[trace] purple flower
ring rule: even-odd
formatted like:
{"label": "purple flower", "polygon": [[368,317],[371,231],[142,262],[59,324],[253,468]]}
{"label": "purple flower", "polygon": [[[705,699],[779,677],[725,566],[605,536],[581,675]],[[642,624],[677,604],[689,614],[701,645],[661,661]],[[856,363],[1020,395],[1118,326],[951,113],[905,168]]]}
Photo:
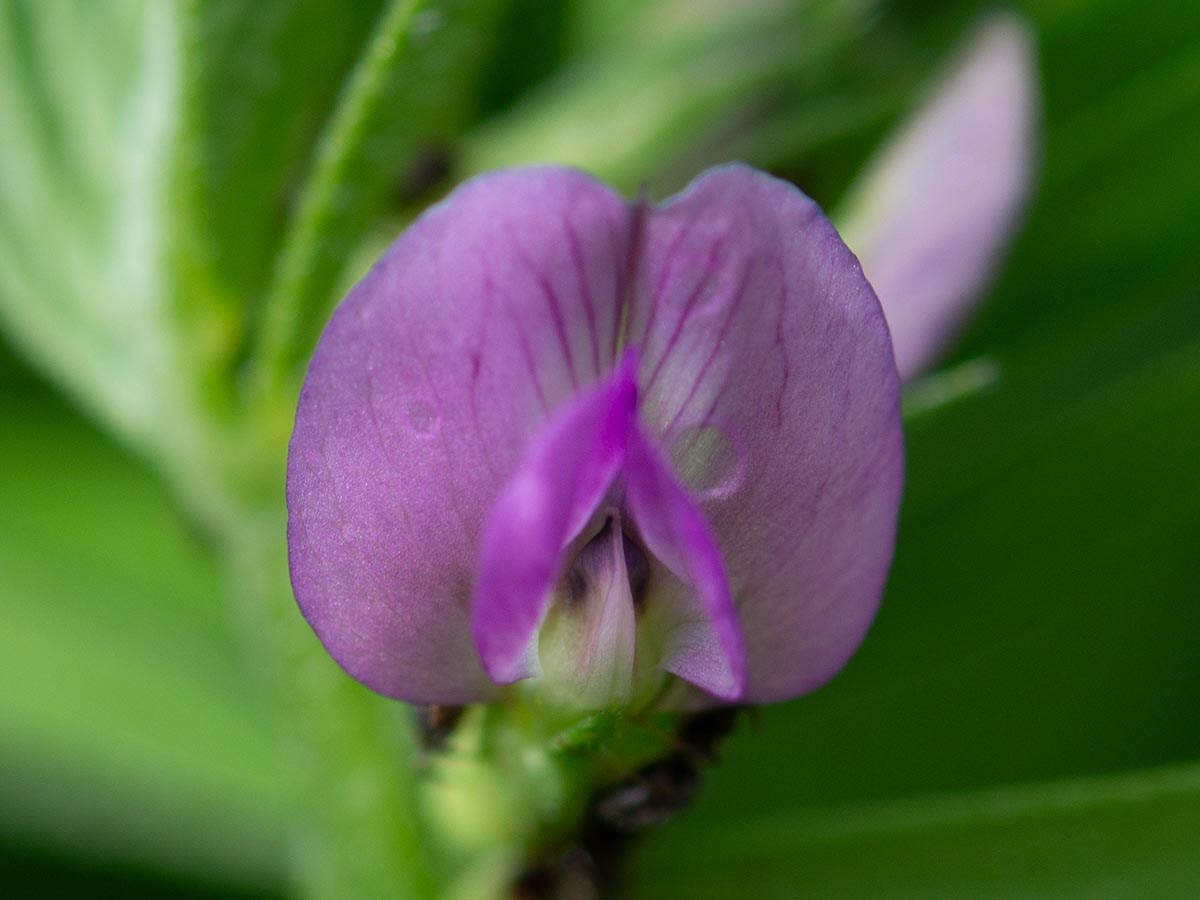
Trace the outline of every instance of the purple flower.
{"label": "purple flower", "polygon": [[1029,37],[1018,21],[1003,17],[986,22],[945,83],[867,173],[845,229],[883,301],[883,311],[856,260],[817,207],[792,186],[741,166],[713,169],[660,208],[632,205],[583,173],[561,168],[514,170],[475,178],[416,222],[339,308],[319,344],[302,393],[287,471],[292,582],[302,611],[333,656],[356,678],[383,694],[420,703],[460,703],[489,698],[503,685],[527,677],[556,700],[583,707],[654,703],[657,707],[780,700],[810,691],[831,677],[855,650],[875,614],[891,557],[903,474],[896,359],[905,378],[928,366],[964,318],[1013,228],[1029,182],[1036,101]]}
{"label": "purple flower", "polygon": [[930,98],[868,168],[853,193],[848,219],[840,222],[843,236],[858,256],[883,305],[889,323],[900,373],[906,380],[927,368],[964,324],[1017,224],[1032,180],[1038,98],[1031,37],[1021,18],[1000,14],[983,22]]}
{"label": "purple flower", "polygon": [[660,706],[719,701],[767,702],[806,693],[832,676],[858,646],[875,613],[891,558],[903,473],[898,379],[885,317],[858,264],[820,210],[794,187],[743,166],[708,171],[678,197],[655,209],[632,205],[587,175],[555,167],[499,172],[470,181],[413,225],[338,309],[318,346],[301,396],[288,471],[290,562],[297,600],[321,640],[348,672],[382,694],[422,703],[458,703],[487,698],[501,685],[533,674],[548,693],[593,708],[659,696]]}

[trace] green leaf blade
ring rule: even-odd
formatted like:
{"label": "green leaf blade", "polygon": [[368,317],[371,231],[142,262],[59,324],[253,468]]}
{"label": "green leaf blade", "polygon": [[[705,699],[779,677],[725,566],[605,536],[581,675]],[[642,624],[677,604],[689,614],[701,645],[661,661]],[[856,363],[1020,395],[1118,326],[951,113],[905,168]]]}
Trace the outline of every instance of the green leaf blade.
{"label": "green leaf blade", "polygon": [[1200,869],[1195,860],[1195,835],[1200,832],[1200,769],[1189,767],[998,789],[958,796],[713,823],[703,829],[681,829],[645,846],[635,857],[628,897],[701,900],[745,896],[771,900],[801,897],[885,900],[1084,900],[1100,896],[1110,900],[1189,900],[1200,891]]}
{"label": "green leaf blade", "polygon": [[305,362],[345,282],[357,276],[362,262],[353,251],[395,202],[398,181],[424,152],[443,150],[466,122],[475,94],[478,69],[498,5],[497,0],[392,0],[382,15],[323,132],[287,231],[268,295],[255,357],[269,381],[280,378],[290,391],[297,370]]}
{"label": "green leaf blade", "polygon": [[0,832],[22,843],[37,841],[78,856],[121,861],[194,876],[202,880],[274,885],[283,877],[283,831],[292,799],[290,775],[278,765],[280,731],[277,713],[264,701],[254,667],[245,665],[220,600],[221,576],[186,532],[154,478],[38,388],[6,380],[0,393],[0,416],[7,424],[0,452],[0,600],[5,625],[0,635]]}

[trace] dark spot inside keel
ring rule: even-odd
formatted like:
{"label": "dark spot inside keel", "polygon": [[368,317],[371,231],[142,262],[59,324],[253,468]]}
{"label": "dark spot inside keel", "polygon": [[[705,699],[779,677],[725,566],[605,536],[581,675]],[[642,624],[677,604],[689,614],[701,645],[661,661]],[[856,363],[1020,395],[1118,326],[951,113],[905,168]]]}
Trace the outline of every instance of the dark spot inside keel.
{"label": "dark spot inside keel", "polygon": [[623,548],[631,596],[634,604],[635,612],[640,614],[645,608],[651,573],[651,569],[648,557],[641,547],[626,534],[623,534]]}
{"label": "dark spot inside keel", "polygon": [[[585,603],[594,584],[594,572],[610,562],[607,558],[611,551],[613,529],[617,527],[615,516],[611,514],[606,517],[602,526],[585,544],[570,567],[566,579],[566,601],[569,607]],[[621,531],[622,547],[630,592],[636,613],[640,613],[644,610],[651,577],[651,567],[648,555],[628,533]]]}
{"label": "dark spot inside keel", "polygon": [[581,606],[585,603],[590,582],[580,567],[577,563],[571,567],[567,580],[566,602],[569,608],[576,608]]}

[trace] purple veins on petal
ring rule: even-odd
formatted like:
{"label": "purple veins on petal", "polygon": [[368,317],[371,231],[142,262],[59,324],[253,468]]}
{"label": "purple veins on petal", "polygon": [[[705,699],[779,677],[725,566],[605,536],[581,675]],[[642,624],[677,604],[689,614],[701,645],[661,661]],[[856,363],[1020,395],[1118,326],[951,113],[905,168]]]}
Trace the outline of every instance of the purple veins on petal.
{"label": "purple veins on petal", "polygon": [[[347,671],[378,691],[415,702],[458,703],[487,698],[502,684],[528,677],[557,698],[592,708],[638,702],[677,678],[694,686],[688,704],[784,699],[812,689],[833,675],[859,644],[877,606],[891,556],[902,475],[898,380],[882,312],[857,263],[815,204],[790,185],[739,165],[710,171],[662,207],[635,206],[583,174],[555,167],[501,172],[472,180],[418,220],[335,313],[309,369],[288,459],[289,554],[297,602],[325,645]],[[411,410],[425,410],[424,428],[413,427]]]}
{"label": "purple veins on petal", "polygon": [[[740,456],[735,489],[696,498],[721,550],[744,641],[747,672],[744,700],[757,703],[784,699],[813,690],[837,672],[861,642],[877,608],[891,559],[904,468],[898,380],[883,312],[857,262],[818,207],[791,185],[741,166],[727,166],[702,174],[681,194],[658,208],[648,222],[642,276],[645,284],[662,284],[653,311],[635,305],[631,319],[643,352],[643,372],[670,355],[653,387],[643,390],[641,409],[647,435],[660,439],[671,423],[718,423]],[[702,302],[692,300],[698,280],[705,280]],[[706,461],[675,458],[681,470]]]}
{"label": "purple veins on petal", "polygon": [[[548,410],[558,409],[575,394],[552,317],[525,259],[533,262],[560,303],[571,348],[591,348],[579,278],[561,224],[566,217],[578,239],[593,297],[615,295],[618,267],[628,255],[628,205],[615,192],[582,173],[555,168],[503,171],[466,183],[412,225],[338,307],[318,344],[303,386],[288,459],[289,560],[294,591],[301,610],[330,653],[351,675],[381,693],[418,703],[459,704],[487,698],[496,692],[475,651],[470,628],[470,606],[485,519]],[[592,370],[590,352],[575,352],[580,383],[591,385],[606,373]],[[433,411],[419,429],[408,419],[409,408]],[[602,346],[611,341],[609,319],[597,317]]]}

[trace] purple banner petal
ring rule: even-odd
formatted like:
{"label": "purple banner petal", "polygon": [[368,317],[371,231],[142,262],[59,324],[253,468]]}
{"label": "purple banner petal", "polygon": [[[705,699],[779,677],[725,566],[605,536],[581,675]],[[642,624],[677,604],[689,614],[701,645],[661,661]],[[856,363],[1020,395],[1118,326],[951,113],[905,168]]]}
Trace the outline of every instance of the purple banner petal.
{"label": "purple banner petal", "polygon": [[[638,613],[638,673],[649,658],[723,700],[771,701],[809,691],[830,677],[855,650],[874,614],[891,557],[902,470],[898,380],[882,311],[855,260],[817,207],[792,186],[742,166],[712,170],[666,206],[639,211],[587,176],[558,168],[504,172],[471,181],[417,222],[339,308],[320,342],[304,387],[288,460],[289,545],[293,583],[301,609],[332,654],[351,674],[382,693],[423,703],[458,703],[488,697],[494,686],[536,671],[536,635],[550,604],[570,600],[569,574],[590,571],[601,601],[566,642],[607,656],[578,687],[590,702],[604,703],[630,650],[614,602],[664,604]],[[624,591],[611,590],[621,565],[582,566],[610,505],[622,542],[642,569]],[[626,346],[642,354],[619,365],[616,356]],[[649,589],[631,587],[649,572]]]}

